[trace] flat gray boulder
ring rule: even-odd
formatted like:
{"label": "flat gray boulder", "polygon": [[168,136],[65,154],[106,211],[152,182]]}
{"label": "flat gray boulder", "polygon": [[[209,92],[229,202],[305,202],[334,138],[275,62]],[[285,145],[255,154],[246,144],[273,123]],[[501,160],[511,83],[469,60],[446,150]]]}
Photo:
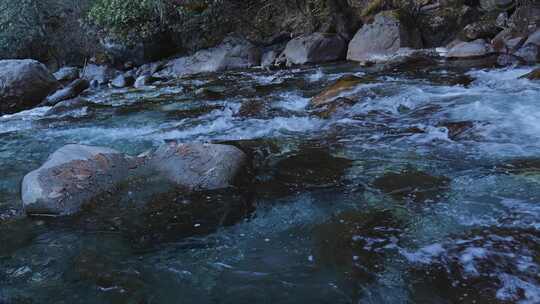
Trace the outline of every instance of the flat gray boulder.
{"label": "flat gray boulder", "polygon": [[457,44],[451,48],[448,52],[447,57],[460,59],[475,58],[481,57],[493,54],[494,50],[492,46],[482,39],[478,39],[470,42],[462,42]]}
{"label": "flat gray boulder", "polygon": [[41,167],[27,174],[24,178],[22,184],[22,195],[23,207],[27,214],[40,215],[69,215],[80,211],[81,207],[100,194],[113,190],[118,183],[126,178],[132,165],[132,160],[123,154],[115,150],[107,148],[71,144],[63,147],[54,152]]}
{"label": "flat gray boulder", "polygon": [[235,180],[240,177],[247,165],[247,157],[242,151],[235,147],[230,145],[195,143],[184,144],[172,141],[163,145],[149,158],[148,163],[152,169],[163,175],[166,179],[180,187],[185,188],[190,191],[223,189],[234,185]]}
{"label": "flat gray boulder", "polygon": [[311,34],[305,35],[295,38],[288,42],[284,50],[278,59],[278,62],[286,63],[287,66],[298,65],[310,63],[319,63],[335,61],[345,58],[347,44],[345,40],[341,37],[339,35],[316,32]]}
{"label": "flat gray boulder", "polygon": [[395,11],[385,11],[376,15],[374,21],[370,24],[366,24],[358,31],[350,42],[347,55],[347,60],[362,62],[377,62],[384,61],[390,56],[394,54],[401,48],[410,48],[414,49],[422,47],[422,41],[418,30],[410,19]]}
{"label": "flat gray boulder", "polygon": [[207,72],[214,72],[260,66],[261,51],[247,40],[235,37],[228,37],[218,46],[212,48],[199,51],[191,56],[183,57],[175,59],[167,63],[164,69],[157,73],[158,77],[176,76],[176,77]]}
{"label": "flat gray boulder", "polygon": [[34,60],[26,59],[24,60],[0,60],[0,115],[13,113],[31,108],[39,104],[53,91],[60,85],[59,83],[44,65]]}

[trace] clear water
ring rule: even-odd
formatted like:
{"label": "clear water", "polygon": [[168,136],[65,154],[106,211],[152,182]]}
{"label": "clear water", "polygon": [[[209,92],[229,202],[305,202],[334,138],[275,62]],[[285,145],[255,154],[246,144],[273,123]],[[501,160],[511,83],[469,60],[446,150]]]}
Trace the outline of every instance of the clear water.
{"label": "clear water", "polygon": [[[540,303],[540,83],[517,79],[532,68],[476,70],[465,72],[475,80],[469,86],[451,85],[440,79],[452,78],[462,72],[438,69],[412,73],[374,74],[376,81],[363,84],[346,94],[358,103],[323,120],[309,110],[309,99],[342,75],[371,75],[352,65],[329,65],[277,72],[245,71],[195,77],[141,90],[102,90],[87,95],[95,105],[48,117],[46,107],[0,117],[0,303]],[[236,195],[206,194],[185,199],[198,207],[177,207],[175,199],[183,194],[152,199],[143,194],[153,185],[149,180],[127,185],[108,199],[112,206],[61,219],[28,219],[21,216],[19,188],[23,175],[36,168],[56,149],[68,143],[109,146],[133,155],[153,149],[169,138],[182,141],[247,142],[257,154],[257,173],[248,203]],[[377,186],[377,179],[389,173],[402,174],[408,169],[447,179],[444,187],[436,186],[427,199],[402,198]],[[242,105],[254,101],[264,102],[266,108],[252,111],[251,116],[240,115]],[[468,121],[469,126],[463,133],[453,135],[444,123]],[[293,182],[283,183],[278,177],[289,170],[300,170]],[[182,225],[170,224],[187,212],[193,215]],[[220,218],[225,207],[227,221],[215,220],[214,211]]]}

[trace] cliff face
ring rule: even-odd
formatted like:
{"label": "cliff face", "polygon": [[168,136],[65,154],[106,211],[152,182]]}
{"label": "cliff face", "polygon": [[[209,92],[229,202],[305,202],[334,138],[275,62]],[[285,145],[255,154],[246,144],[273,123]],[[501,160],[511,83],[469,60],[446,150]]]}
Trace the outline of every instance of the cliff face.
{"label": "cliff face", "polygon": [[[510,18],[518,9],[514,0],[274,0],[270,1],[256,0],[230,0],[210,1],[194,0],[181,2],[170,0],[151,0],[137,3],[151,3],[148,13],[141,13],[138,7],[136,16],[122,7],[111,9],[107,6],[95,9],[99,5],[103,6],[108,0],[62,1],[56,0],[33,0],[34,6],[24,8],[25,15],[19,18],[17,14],[8,14],[9,9],[0,14],[0,26],[3,30],[0,40],[0,58],[34,58],[53,66],[69,64],[83,64],[85,60],[94,57],[96,61],[117,65],[130,61],[137,65],[176,54],[187,54],[219,44],[228,35],[235,32],[262,47],[278,44],[303,34],[315,32],[336,33],[346,40],[350,40],[362,24],[373,22],[373,17],[380,11],[397,9],[407,13],[420,31],[424,47],[435,47],[447,44],[457,37],[465,39],[462,29],[469,24],[480,23],[474,30],[489,39],[492,34],[506,26],[497,24],[497,19],[501,13]],[[14,6],[12,1],[0,0],[0,5]],[[17,26],[7,27],[9,23]]]}

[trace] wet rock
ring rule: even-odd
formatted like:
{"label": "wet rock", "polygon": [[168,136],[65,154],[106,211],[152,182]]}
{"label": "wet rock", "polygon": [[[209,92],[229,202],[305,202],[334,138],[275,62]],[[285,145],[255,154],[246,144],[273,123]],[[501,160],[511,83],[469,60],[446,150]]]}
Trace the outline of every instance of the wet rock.
{"label": "wet rock", "polygon": [[462,42],[458,44],[450,49],[447,55],[450,58],[462,59],[471,58],[476,58],[486,56],[493,53],[494,51],[490,44],[486,43],[483,39],[478,39],[471,42]]}
{"label": "wet rock", "polygon": [[474,123],[471,121],[461,121],[457,122],[445,122],[438,125],[437,127],[442,127],[447,129],[448,131],[448,137],[453,140],[457,140],[462,135],[474,128]]}
{"label": "wet rock", "polygon": [[225,99],[226,97],[225,92],[226,94],[227,88],[223,86],[207,86],[209,87],[205,87],[198,89],[194,92],[197,97],[199,98],[211,100],[216,100]]}
{"label": "wet rock", "polygon": [[180,118],[195,118],[209,113],[215,110],[224,110],[224,107],[220,105],[212,105],[204,103],[199,106],[187,108],[188,109],[167,110],[167,116],[177,119]]}
{"label": "wet rock", "polygon": [[325,103],[320,106],[316,107],[313,112],[316,115],[321,118],[326,119],[330,118],[334,114],[337,112],[342,111],[356,104],[356,101],[348,98],[342,97],[338,97],[338,98],[331,101],[332,102]]}
{"label": "wet rock", "polygon": [[156,81],[157,81],[157,78],[155,78],[149,75],[145,75],[137,77],[133,85],[136,88],[143,88],[150,85]]}
{"label": "wet rock", "polygon": [[241,117],[256,118],[263,118],[268,117],[269,111],[270,109],[268,105],[264,100],[257,99],[252,100],[244,101],[241,106],[237,115]]}
{"label": "wet rock", "polygon": [[55,78],[59,81],[63,83],[68,82],[70,82],[78,78],[79,78],[79,68],[75,67],[63,67],[53,74]]}
{"label": "wet rock", "polygon": [[43,101],[45,97],[55,90],[60,84],[48,70],[45,66],[37,61],[28,59],[26,60],[0,60],[0,115],[12,113],[28,109],[37,105]]}
{"label": "wet rock", "polygon": [[520,77],[520,79],[524,79],[535,80],[540,80],[540,68],[539,68],[532,71],[531,72]]}
{"label": "wet rock", "polygon": [[275,177],[277,180],[293,188],[325,187],[339,185],[346,170],[352,165],[352,161],[345,158],[332,156],[325,149],[319,148],[309,148],[300,151],[277,163],[275,169],[276,170]]}
{"label": "wet rock", "polygon": [[212,190],[227,188],[232,186],[245,175],[248,163],[246,155],[236,147],[227,145],[208,144],[198,143],[184,144],[173,141],[170,141],[163,145],[152,155],[148,161],[149,166],[165,177],[165,178],[178,186],[191,191]]}
{"label": "wet rock", "polygon": [[363,62],[376,62],[396,53],[399,49],[404,47],[415,48],[422,48],[422,41],[419,32],[412,24],[407,16],[397,11],[385,11],[376,15],[373,23],[364,25],[355,35],[349,44],[347,56],[348,60]]}
{"label": "wet rock", "polygon": [[117,76],[111,81],[111,85],[116,88],[120,88],[129,87],[133,85],[135,81],[134,77],[132,75],[128,75],[126,72],[126,74],[122,74]]}
{"label": "wet rock", "polygon": [[345,58],[346,48],[347,48],[346,43],[339,35],[322,33],[317,32],[312,34],[300,36],[288,42],[283,52],[278,60],[280,62],[285,62],[287,66],[311,63],[319,63],[335,61]]}
{"label": "wet rock", "polygon": [[90,83],[85,79],[77,79],[65,87],[57,91],[51,95],[47,97],[43,104],[49,106],[53,106],[58,103],[65,100],[72,99],[80,95],[84,91],[90,87]]}
{"label": "wet rock", "polygon": [[396,200],[405,201],[410,200],[416,202],[432,201],[442,196],[450,186],[450,180],[443,176],[432,176],[424,172],[416,170],[412,168],[407,168],[398,173],[387,173],[373,181],[373,186],[379,189],[384,193],[389,195]]}
{"label": "wet rock", "polygon": [[405,71],[409,72],[414,71],[424,71],[426,67],[431,67],[437,65],[437,59],[438,55],[434,52],[427,50],[399,49],[394,55],[390,56],[378,70],[383,71],[391,70],[398,71]]}
{"label": "wet rock", "polygon": [[269,170],[267,167],[267,162],[271,156],[281,153],[281,149],[279,146],[274,140],[270,139],[266,139],[260,138],[261,139],[240,140],[230,141],[216,142],[219,144],[232,145],[243,151],[252,162],[255,170],[260,171],[265,171]]}
{"label": "wet rock", "polygon": [[514,53],[513,55],[519,58],[525,63],[530,64],[534,64],[538,62],[540,62],[540,46],[530,43],[526,44]]}
{"label": "wet rock", "polygon": [[505,29],[497,34],[491,41],[494,50],[500,53],[511,53],[515,51],[521,47],[524,43],[525,39],[520,33],[516,33],[509,29]]}
{"label": "wet rock", "polygon": [[540,173],[540,159],[531,158],[533,159],[516,159],[509,161],[497,166],[497,170],[501,171],[508,174],[535,174]]}
{"label": "wet rock", "polygon": [[53,107],[46,112],[44,116],[56,115],[60,115],[70,111],[81,109],[85,107],[87,107],[94,104],[83,98],[72,98],[74,99],[69,99],[58,103]]}
{"label": "wet rock", "polygon": [[246,40],[241,38],[231,37],[227,37],[219,46],[209,49],[199,51],[192,56],[179,58],[168,62],[163,70],[157,73],[160,76],[176,76],[176,77],[207,72],[215,72],[235,69],[248,68],[260,65],[260,50],[255,46]]}
{"label": "wet rock", "polygon": [[313,232],[315,243],[314,261],[319,267],[332,269],[340,273],[344,273],[347,278],[365,283],[374,280],[378,274],[384,271],[386,254],[388,254],[393,246],[397,245],[403,231],[404,223],[389,210],[371,210],[354,210],[341,213],[325,223],[316,227]]}
{"label": "wet rock", "polygon": [[23,207],[26,213],[34,215],[67,215],[77,213],[85,203],[101,193],[114,190],[115,185],[126,178],[130,169],[134,164],[133,160],[129,159],[118,151],[106,148],[77,145],[66,145],[53,153],[41,167],[27,174],[24,178],[22,184],[22,195]]}
{"label": "wet rock", "polygon": [[335,82],[331,85],[323,90],[322,92],[315,96],[311,100],[311,106],[316,107],[322,106],[331,102],[339,97],[343,94],[353,89],[360,84],[365,82],[365,79],[352,75],[348,75],[342,77]]}
{"label": "wet rock", "polygon": [[539,271],[540,235],[537,230],[522,228],[502,228],[490,228],[476,229],[463,235],[456,235],[451,239],[440,244],[435,244],[428,259],[417,262],[410,274],[412,301],[417,303],[430,302],[459,303],[532,303],[537,301],[536,294],[529,291],[540,283],[538,276]]}

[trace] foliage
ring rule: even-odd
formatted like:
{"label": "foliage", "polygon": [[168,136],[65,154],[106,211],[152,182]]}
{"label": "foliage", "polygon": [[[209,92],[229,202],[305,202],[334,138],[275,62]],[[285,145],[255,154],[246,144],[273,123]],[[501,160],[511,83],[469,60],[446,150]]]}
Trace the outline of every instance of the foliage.
{"label": "foliage", "polygon": [[[53,60],[69,57],[70,50],[79,47],[84,49],[87,42],[83,37],[82,30],[79,18],[87,8],[88,1],[74,0],[0,0],[0,58],[33,58],[44,61]],[[70,48],[65,47],[70,44]]]}

